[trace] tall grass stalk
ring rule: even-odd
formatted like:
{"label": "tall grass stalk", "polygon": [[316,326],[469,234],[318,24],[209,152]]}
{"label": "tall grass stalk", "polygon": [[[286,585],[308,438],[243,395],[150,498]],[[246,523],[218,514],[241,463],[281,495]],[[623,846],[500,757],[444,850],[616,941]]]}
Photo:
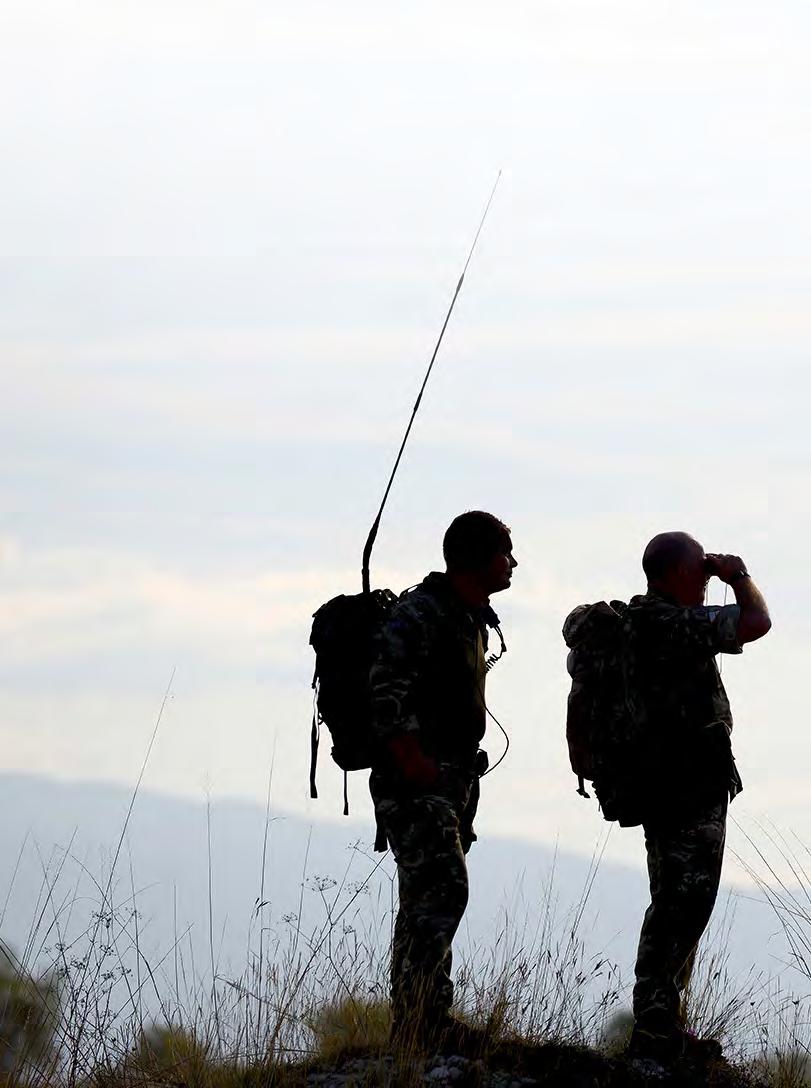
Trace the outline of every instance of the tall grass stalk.
{"label": "tall grass stalk", "polygon": [[[12,1060],[6,1062],[6,1085],[36,1088],[115,1088],[169,1082],[224,1088],[252,1072],[280,1075],[291,1061],[335,1056],[354,1045],[380,1052],[386,1048],[388,1031],[388,955],[395,904],[393,878],[356,845],[338,878],[311,874],[306,851],[297,914],[277,919],[265,897],[271,814],[269,787],[256,901],[249,907],[247,957],[237,974],[219,965],[214,926],[214,870],[209,851],[207,953],[203,974],[198,971],[191,932],[179,922],[176,888],[172,893],[173,941],[158,956],[146,951],[147,927],[139,910],[140,889],[132,859],[126,877],[94,876],[71,843],[41,861],[43,875],[30,932],[20,959],[5,949],[11,975],[39,999],[43,1027],[14,1041]],[[555,891],[555,867],[523,916],[505,909],[494,928],[494,940],[486,947],[462,942],[457,973],[458,1014],[485,1030],[494,1043],[595,1045],[609,1038],[609,1026],[628,1005],[629,991],[616,964],[589,949],[583,932],[603,851],[596,851],[576,903],[561,905]],[[750,1059],[754,1056],[777,1088],[799,1088],[806,1074],[808,1054],[807,1004],[758,977],[733,977],[725,950],[735,916],[728,909],[708,936],[693,977],[686,1009],[696,1031],[718,1037]],[[802,891],[770,881],[770,901],[787,916],[790,927],[799,927]],[[318,906],[318,921],[304,925],[305,904]],[[206,830],[211,841],[213,816],[209,805]],[[123,846],[111,859],[111,868],[120,862]]]}

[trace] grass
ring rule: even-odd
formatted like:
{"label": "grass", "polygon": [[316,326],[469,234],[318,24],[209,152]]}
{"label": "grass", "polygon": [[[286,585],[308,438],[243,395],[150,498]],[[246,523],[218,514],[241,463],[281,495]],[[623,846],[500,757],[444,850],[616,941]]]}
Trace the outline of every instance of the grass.
{"label": "grass", "polygon": [[[156,958],[147,957],[135,875],[115,871],[126,857],[123,834],[108,871],[99,877],[74,855],[72,844],[40,859],[42,878],[27,941],[17,955],[0,942],[0,1083],[11,1088],[138,1088],[142,1085],[229,1088],[259,1084],[303,1085],[308,1069],[334,1067],[354,1053],[380,1060],[380,1081],[392,1082],[391,1067],[382,1063],[388,1048],[388,944],[393,918],[393,891],[378,862],[364,856],[365,878],[352,882],[349,865],[340,878],[312,877],[303,858],[302,896],[297,916],[273,920],[265,897],[266,837],[245,965],[237,977],[220,969],[210,906],[207,955],[196,959],[189,933],[175,922],[175,941]],[[630,1028],[628,988],[615,964],[590,950],[581,933],[601,857],[595,856],[577,902],[560,905],[552,872],[537,911],[519,920],[505,913],[495,927],[492,942],[464,955],[455,972],[459,1016],[488,1033],[488,1061],[506,1069],[530,1068],[539,1076],[551,1059],[567,1068],[583,1061],[595,1085],[622,1051]],[[773,1088],[805,1088],[811,1084],[810,1035],[806,1000],[761,977],[734,978],[729,971],[727,948],[735,917],[726,911],[708,933],[686,1000],[687,1019],[697,1033],[722,1039],[727,1052]],[[772,834],[755,852],[749,868],[786,932],[796,980],[811,982],[811,883],[806,876],[809,852]],[[419,1080],[421,1068],[416,1053],[399,1056],[398,1085]],[[319,906],[319,920],[306,931],[301,922],[304,897]]]}
{"label": "grass", "polygon": [[[154,962],[146,957],[134,879],[94,879],[67,849],[43,861],[42,887],[23,957],[11,959],[8,971],[14,992],[35,995],[39,1013],[15,1039],[4,1037],[5,1084],[66,1088],[129,1088],[146,1084],[233,1088],[251,1081],[295,1084],[313,1064],[334,1065],[349,1053],[381,1057],[388,1050],[387,947],[392,920],[390,891],[382,879],[369,917],[370,888],[380,875],[379,864],[368,860],[366,880],[307,878],[301,895],[320,905],[320,921],[306,932],[294,916],[273,927],[261,896],[254,910],[253,938],[242,975],[226,976],[218,968],[213,926],[209,935],[209,970],[199,974],[185,930]],[[589,1046],[610,1055],[628,996],[616,965],[588,950],[580,932],[600,858],[595,858],[578,902],[559,906],[551,874],[538,914],[519,923],[503,914],[490,947],[474,949],[457,967],[458,1015],[489,1033],[491,1058],[558,1047],[563,1055]],[[733,992],[723,974],[723,934],[715,934],[695,976],[690,1008],[695,1024],[732,1036],[751,1008],[743,991]],[[803,1083],[789,1077],[799,1062],[786,1051],[771,1081],[782,1088]],[[89,904],[78,892],[77,876],[90,881],[96,897]],[[401,1067],[413,1068],[415,1053]],[[2,986],[5,1003],[12,989]]]}
{"label": "grass", "polygon": [[531,1043],[551,1040],[583,1045],[602,1036],[607,1021],[620,1005],[624,990],[617,967],[604,956],[590,954],[579,930],[590,899],[600,859],[594,856],[578,902],[561,908],[555,897],[554,867],[544,888],[536,918],[526,914],[519,925],[505,911],[491,945],[472,955],[463,963],[457,977],[457,1000],[465,1014],[475,1023],[489,1029],[497,1038],[520,1038]]}

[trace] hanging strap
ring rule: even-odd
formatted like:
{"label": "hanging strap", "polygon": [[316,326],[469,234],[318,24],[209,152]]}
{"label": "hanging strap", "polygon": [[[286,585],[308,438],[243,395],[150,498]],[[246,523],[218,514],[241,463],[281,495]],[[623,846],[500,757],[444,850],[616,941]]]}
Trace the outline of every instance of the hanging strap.
{"label": "hanging strap", "polygon": [[386,852],[388,848],[388,841],[385,829],[379,816],[376,813],[376,835],[373,848],[374,852]]}
{"label": "hanging strap", "polygon": [[311,732],[310,789],[310,797],[314,799],[318,798],[316,779],[316,769],[320,737],[319,716],[317,705],[317,669],[313,677],[312,687],[314,692],[313,703],[313,712]]}
{"label": "hanging strap", "polygon": [[314,799],[318,798],[316,779],[316,770],[319,742],[319,730],[317,717],[317,713],[315,710],[313,714],[311,733],[311,751],[310,774],[310,797]]}

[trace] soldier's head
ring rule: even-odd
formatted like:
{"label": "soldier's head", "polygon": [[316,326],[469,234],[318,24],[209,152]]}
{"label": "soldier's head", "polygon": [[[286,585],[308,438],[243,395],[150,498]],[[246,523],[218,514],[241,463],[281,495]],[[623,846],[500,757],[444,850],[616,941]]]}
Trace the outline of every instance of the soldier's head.
{"label": "soldier's head", "polygon": [[692,607],[703,603],[709,576],[706,568],[704,547],[688,533],[674,531],[657,535],[648,543],[643,556],[642,564],[650,588],[665,593],[680,604]]}
{"label": "soldier's head", "polygon": [[446,531],[443,542],[443,552],[449,576],[484,598],[510,587],[513,569],[518,565],[513,555],[513,546],[509,528],[494,515],[481,511],[470,511],[457,516]]}

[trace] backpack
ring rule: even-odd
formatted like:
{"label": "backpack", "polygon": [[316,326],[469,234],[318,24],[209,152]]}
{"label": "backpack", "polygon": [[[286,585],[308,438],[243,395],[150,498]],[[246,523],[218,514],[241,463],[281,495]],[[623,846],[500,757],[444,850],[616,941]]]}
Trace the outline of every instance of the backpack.
{"label": "backpack", "polygon": [[348,816],[347,772],[371,767],[373,751],[373,738],[369,673],[376,654],[376,639],[398,599],[391,590],[382,589],[355,595],[340,595],[323,604],[314,614],[310,642],[317,656],[312,686],[315,692],[311,739],[310,796],[317,799],[316,769],[321,723],[326,724],[332,740],[331,757],[344,772],[344,814]]}
{"label": "backpack", "polygon": [[634,632],[627,605],[620,601],[603,602],[580,606],[571,612],[564,623],[563,636],[569,650],[567,668],[572,680],[568,701],[566,731],[571,766],[579,781],[578,792],[585,796],[584,780],[591,780],[605,819],[628,827],[641,823],[650,787],[649,762],[649,734],[646,728],[644,708],[635,680],[636,662]]}

